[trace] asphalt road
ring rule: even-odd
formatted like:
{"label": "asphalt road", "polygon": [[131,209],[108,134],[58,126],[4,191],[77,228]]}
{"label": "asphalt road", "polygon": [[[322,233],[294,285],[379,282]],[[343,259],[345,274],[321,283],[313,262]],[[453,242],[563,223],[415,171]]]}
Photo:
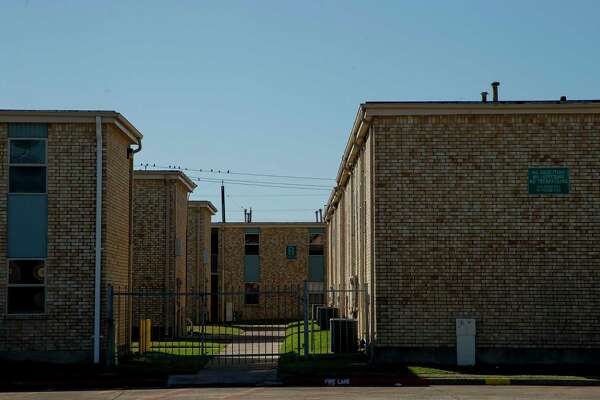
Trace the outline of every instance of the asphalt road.
{"label": "asphalt road", "polygon": [[32,392],[0,393],[0,399],[22,400],[71,400],[75,399],[106,400],[126,400],[139,399],[146,400],[179,399],[223,400],[284,399],[330,399],[351,400],[355,399],[384,400],[390,399],[439,400],[498,400],[502,399],[553,400],[560,399],[595,400],[600,399],[600,387],[548,387],[514,386],[432,386],[422,387],[373,388],[369,387],[329,388],[318,387],[314,388],[210,388],[176,389],[118,390],[47,392]]}

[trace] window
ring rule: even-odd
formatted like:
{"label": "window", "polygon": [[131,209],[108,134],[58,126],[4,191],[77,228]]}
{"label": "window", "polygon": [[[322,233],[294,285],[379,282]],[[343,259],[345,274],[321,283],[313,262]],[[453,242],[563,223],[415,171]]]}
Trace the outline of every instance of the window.
{"label": "window", "polygon": [[9,193],[46,193],[46,186],[47,164],[46,149],[47,141],[44,139],[21,139],[11,138],[9,141],[10,145],[9,166]]}
{"label": "window", "polygon": [[297,257],[297,246],[293,245],[288,245],[286,249],[286,255],[287,259],[296,259]]}
{"label": "window", "polygon": [[311,233],[310,236],[309,251],[309,255],[324,255],[323,240],[323,234],[321,233]]}
{"label": "window", "polygon": [[182,242],[180,239],[176,239],[175,242],[175,256],[182,256]]}
{"label": "window", "polygon": [[259,255],[259,237],[260,235],[256,233],[246,233],[245,236],[245,255]]}
{"label": "window", "polygon": [[45,311],[45,262],[42,260],[9,260],[8,289],[7,296],[7,308],[8,314],[43,314]]}
{"label": "window", "polygon": [[257,283],[245,283],[245,304],[249,305],[253,305],[259,304],[259,299],[260,295],[259,284]]}

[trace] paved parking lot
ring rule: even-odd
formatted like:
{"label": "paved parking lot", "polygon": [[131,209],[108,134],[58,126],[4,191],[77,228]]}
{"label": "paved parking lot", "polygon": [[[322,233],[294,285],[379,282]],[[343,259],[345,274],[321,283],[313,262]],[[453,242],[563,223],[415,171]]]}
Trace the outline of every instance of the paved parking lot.
{"label": "paved parking lot", "polygon": [[432,386],[426,387],[371,388],[365,387],[355,388],[227,388],[167,389],[78,391],[58,392],[36,392],[0,393],[0,399],[22,400],[78,400],[82,399],[99,400],[131,400],[135,399],[150,400],[174,399],[233,400],[274,399],[322,399],[361,400],[365,399],[376,400],[400,399],[415,400],[489,400],[512,399],[534,400],[560,399],[595,400],[600,399],[600,387],[543,387],[509,386]]}

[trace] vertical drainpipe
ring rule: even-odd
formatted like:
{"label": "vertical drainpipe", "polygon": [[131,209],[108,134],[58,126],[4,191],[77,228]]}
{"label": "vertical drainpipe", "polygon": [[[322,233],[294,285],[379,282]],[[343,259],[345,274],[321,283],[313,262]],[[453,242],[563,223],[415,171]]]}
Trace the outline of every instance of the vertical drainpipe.
{"label": "vertical drainpipe", "polygon": [[102,134],[102,120],[100,116],[96,116],[95,120],[96,126],[96,209],[95,232],[95,264],[94,287],[95,304],[94,305],[94,334],[93,351],[94,349],[93,360],[94,364],[98,364],[100,360],[100,329],[101,295],[101,272],[102,251],[101,247],[102,243],[101,231],[102,227],[102,165],[103,161],[102,156],[102,149],[103,145]]}

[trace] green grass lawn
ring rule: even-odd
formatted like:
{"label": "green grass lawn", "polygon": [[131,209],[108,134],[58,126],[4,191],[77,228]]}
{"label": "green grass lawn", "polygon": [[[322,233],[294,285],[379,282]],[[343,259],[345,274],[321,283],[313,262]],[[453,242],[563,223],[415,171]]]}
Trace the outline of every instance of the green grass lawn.
{"label": "green grass lawn", "polygon": [[600,377],[600,373],[599,369],[575,367],[572,368],[558,365],[550,366],[505,366],[501,367],[487,366],[462,367],[456,366],[406,366],[405,368],[413,374],[420,377],[455,378],[488,379],[509,379],[513,380],[526,379],[536,379],[541,380],[545,379],[562,380],[582,380]]}
{"label": "green grass lawn", "polygon": [[[228,335],[233,336],[242,335],[246,332],[242,329],[237,327],[232,326],[214,325],[206,325],[204,328],[204,333],[207,335]],[[188,334],[191,334],[193,332],[194,335],[200,335],[202,332],[202,326],[194,325],[192,329],[188,328]]]}
{"label": "green grass lawn", "polygon": [[[280,345],[280,353],[287,353],[304,354],[304,324],[301,320],[287,325],[285,339]],[[309,322],[309,352],[316,355],[323,354],[327,354],[331,353],[330,336],[330,332],[327,330],[321,330],[318,324],[313,321]]]}
{"label": "green grass lawn", "polygon": [[[147,352],[147,356],[165,354],[179,356],[210,356],[218,354],[225,346],[224,344],[209,342],[204,342],[204,346],[200,341],[153,341],[151,349]],[[139,342],[132,342],[131,349],[132,353],[139,353]]]}
{"label": "green grass lawn", "polygon": [[510,380],[515,381],[532,379],[537,380],[600,380],[600,368],[593,366],[559,366],[555,365],[543,366],[480,366],[468,367],[394,364],[370,364],[366,354],[318,355],[305,359],[294,353],[288,353],[280,357],[278,368],[280,376],[284,378],[290,376],[361,376],[376,375],[374,376],[389,375],[426,379],[430,378]]}

